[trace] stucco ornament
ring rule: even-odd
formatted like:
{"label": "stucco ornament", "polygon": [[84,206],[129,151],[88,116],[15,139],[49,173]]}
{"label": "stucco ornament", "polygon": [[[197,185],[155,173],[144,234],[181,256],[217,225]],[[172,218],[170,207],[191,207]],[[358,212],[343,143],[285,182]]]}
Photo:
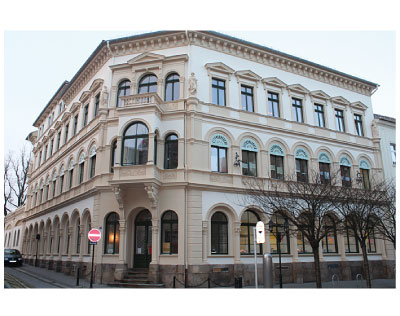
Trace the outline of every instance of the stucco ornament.
{"label": "stucco ornament", "polygon": [[195,74],[192,72],[189,78],[189,95],[192,96],[196,96],[197,94],[197,79],[195,78]]}
{"label": "stucco ornament", "polygon": [[102,97],[102,103],[104,107],[107,107],[108,99],[108,91],[106,86],[103,86]]}

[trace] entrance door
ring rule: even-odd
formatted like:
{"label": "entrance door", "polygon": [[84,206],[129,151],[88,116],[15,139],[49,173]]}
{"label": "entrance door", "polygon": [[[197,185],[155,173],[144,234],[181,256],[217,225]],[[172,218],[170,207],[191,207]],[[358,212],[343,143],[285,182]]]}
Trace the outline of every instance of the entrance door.
{"label": "entrance door", "polygon": [[152,247],[152,228],[151,215],[148,210],[142,210],[137,216],[135,220],[135,237],[134,262],[134,268],[148,268],[150,261],[151,263]]}

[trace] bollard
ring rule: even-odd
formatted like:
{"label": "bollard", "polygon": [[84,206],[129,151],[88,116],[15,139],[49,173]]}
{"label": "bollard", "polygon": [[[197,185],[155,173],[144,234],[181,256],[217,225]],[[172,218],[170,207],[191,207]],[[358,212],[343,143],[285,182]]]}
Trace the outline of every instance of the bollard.
{"label": "bollard", "polygon": [[338,287],[339,281],[338,276],[335,274],[333,274],[332,277],[332,288],[335,288],[335,283],[337,288]]}
{"label": "bollard", "polygon": [[243,287],[242,282],[242,277],[239,277],[238,280],[238,287],[241,288]]}
{"label": "bollard", "polygon": [[264,288],[273,288],[273,271],[272,256],[270,253],[266,253],[263,257],[263,272]]}
{"label": "bollard", "polygon": [[173,279],[173,288],[176,288],[176,276],[174,276]]}
{"label": "bollard", "polygon": [[78,266],[77,271],[76,287],[77,286],[79,286],[79,274],[80,270]]}
{"label": "bollard", "polygon": [[207,282],[208,280],[208,288],[211,288],[210,278],[208,278]]}

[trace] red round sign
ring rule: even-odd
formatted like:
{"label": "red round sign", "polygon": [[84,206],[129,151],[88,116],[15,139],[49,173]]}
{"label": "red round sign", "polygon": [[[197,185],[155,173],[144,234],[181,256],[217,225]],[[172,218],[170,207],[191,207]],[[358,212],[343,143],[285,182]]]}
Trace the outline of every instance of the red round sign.
{"label": "red round sign", "polygon": [[91,229],[88,234],[88,239],[92,242],[96,242],[100,240],[101,238],[101,232],[97,229]]}

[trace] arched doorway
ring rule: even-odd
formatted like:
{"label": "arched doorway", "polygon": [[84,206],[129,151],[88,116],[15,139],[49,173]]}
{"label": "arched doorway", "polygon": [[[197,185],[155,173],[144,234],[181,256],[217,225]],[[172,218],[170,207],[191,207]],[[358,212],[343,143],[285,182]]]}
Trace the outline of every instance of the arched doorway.
{"label": "arched doorway", "polygon": [[149,211],[146,209],[140,212],[137,216],[135,220],[134,256],[134,268],[148,268],[151,261],[152,249],[152,226],[151,215]]}

